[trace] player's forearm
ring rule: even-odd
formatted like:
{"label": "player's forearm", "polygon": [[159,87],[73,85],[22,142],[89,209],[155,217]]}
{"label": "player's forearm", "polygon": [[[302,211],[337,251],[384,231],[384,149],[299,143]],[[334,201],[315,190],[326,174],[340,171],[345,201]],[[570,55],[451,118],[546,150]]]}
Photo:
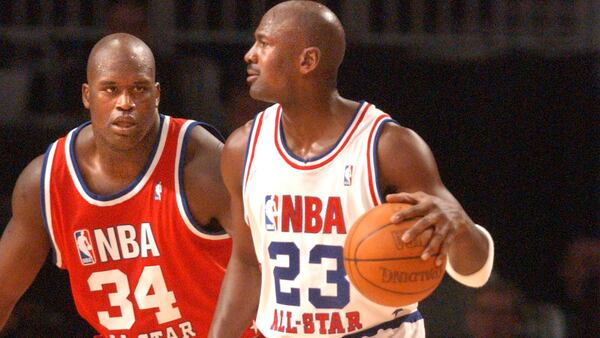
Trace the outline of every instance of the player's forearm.
{"label": "player's forearm", "polygon": [[255,318],[259,299],[261,278],[260,271],[256,265],[249,265],[232,257],[228,265],[227,272],[221,288],[218,305],[214,315],[209,336],[213,338],[236,338],[240,337],[242,333],[252,322]]}
{"label": "player's forearm", "polygon": [[453,278],[462,284],[473,287],[481,287],[488,281],[493,267],[494,257],[494,245],[492,237],[486,229],[476,224],[469,232],[458,237],[450,249],[447,271]]}
{"label": "player's forearm", "polygon": [[488,253],[488,247],[489,243],[483,233],[474,226],[470,227],[462,233],[458,234],[449,251],[449,256],[452,265],[457,272],[464,275],[469,275],[481,269],[486,261]]}

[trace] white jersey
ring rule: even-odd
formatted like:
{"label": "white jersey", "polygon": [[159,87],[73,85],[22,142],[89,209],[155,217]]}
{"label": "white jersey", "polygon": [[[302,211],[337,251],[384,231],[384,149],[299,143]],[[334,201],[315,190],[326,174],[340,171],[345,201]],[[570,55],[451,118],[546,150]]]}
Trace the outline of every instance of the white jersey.
{"label": "white jersey", "polygon": [[351,122],[337,142],[326,154],[306,161],[297,157],[287,149],[281,125],[281,105],[274,105],[256,116],[249,138],[243,177],[243,198],[246,221],[251,228],[256,254],[262,269],[262,285],[256,326],[266,337],[424,337],[423,321],[415,303],[400,309],[381,305],[369,301],[350,285],[343,264],[343,247],[348,231],[357,218],[374,206],[382,203],[382,196],[377,184],[376,144],[384,123],[395,122],[390,117],[367,102],[362,102]]}

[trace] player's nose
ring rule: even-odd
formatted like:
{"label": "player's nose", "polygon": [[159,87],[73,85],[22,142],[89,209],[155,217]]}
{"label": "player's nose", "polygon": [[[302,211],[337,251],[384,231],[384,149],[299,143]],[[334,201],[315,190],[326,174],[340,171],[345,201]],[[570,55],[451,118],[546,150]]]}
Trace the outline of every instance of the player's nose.
{"label": "player's nose", "polygon": [[247,51],[244,57],[244,61],[247,63],[256,63],[256,51],[255,53],[256,41],[253,46]]}
{"label": "player's nose", "polygon": [[117,109],[123,111],[129,111],[135,108],[135,103],[132,97],[128,91],[126,90],[125,90],[118,96],[116,106]]}

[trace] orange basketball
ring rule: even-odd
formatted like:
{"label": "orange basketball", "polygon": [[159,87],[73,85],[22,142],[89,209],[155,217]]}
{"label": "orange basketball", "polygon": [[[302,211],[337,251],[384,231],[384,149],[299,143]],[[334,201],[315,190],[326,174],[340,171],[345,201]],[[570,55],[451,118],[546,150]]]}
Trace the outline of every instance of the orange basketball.
{"label": "orange basketball", "polygon": [[400,210],[411,207],[407,204],[393,203],[385,203],[369,210],[356,221],[347,236],[344,247],[344,266],[352,284],[359,292],[372,301],[384,305],[398,307],[421,301],[435,290],[443,278],[445,271],[445,259],[439,267],[435,265],[436,256],[431,257],[423,261],[420,256],[428,244],[432,232],[430,228],[409,243],[404,243],[401,239],[403,233],[415,223],[417,219],[408,220],[397,224],[393,224],[389,222],[391,215]]}

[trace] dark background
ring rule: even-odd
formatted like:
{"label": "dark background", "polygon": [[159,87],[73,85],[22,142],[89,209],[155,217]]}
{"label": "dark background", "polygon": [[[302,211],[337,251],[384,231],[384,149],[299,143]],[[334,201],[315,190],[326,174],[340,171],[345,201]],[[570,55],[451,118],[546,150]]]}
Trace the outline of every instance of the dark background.
{"label": "dark background", "polygon": [[[579,236],[600,237],[598,192],[599,166],[599,54],[593,51],[552,55],[515,49],[490,57],[462,60],[417,57],[406,47],[376,47],[350,43],[340,73],[340,92],[345,97],[370,101],[422,136],[430,146],[438,162],[442,179],[475,221],[487,228],[495,239],[496,251],[495,271],[519,286],[530,300],[564,305],[567,301],[558,271],[567,243]],[[57,78],[64,91],[59,94],[60,101],[52,101],[44,94],[48,87],[43,81],[34,83],[28,98],[28,118],[17,122],[0,122],[0,143],[3,157],[0,163],[0,196],[5,196],[0,206],[0,232],[9,219],[9,197],[19,172],[36,156],[43,153],[48,145],[87,117],[79,98],[80,84],[85,81],[85,64],[91,43],[79,43],[73,50],[79,62],[68,65],[69,72]],[[63,334],[73,336],[85,331],[85,326],[75,319],[66,275],[48,262],[25,297],[43,302],[47,311],[70,323],[72,332]],[[231,44],[224,46],[206,44],[201,46],[181,48],[177,52],[187,56],[196,53],[213,56],[223,71],[224,77],[220,95],[226,100],[233,83],[244,81],[242,57],[249,44]],[[169,90],[169,75],[166,67],[175,60],[169,59],[158,64],[158,80],[162,83],[165,105],[173,110],[162,113],[191,117],[177,112],[177,104],[184,105],[177,91]],[[74,123],[47,124],[36,122],[49,113]],[[223,122],[219,127],[227,134],[230,128]]]}

